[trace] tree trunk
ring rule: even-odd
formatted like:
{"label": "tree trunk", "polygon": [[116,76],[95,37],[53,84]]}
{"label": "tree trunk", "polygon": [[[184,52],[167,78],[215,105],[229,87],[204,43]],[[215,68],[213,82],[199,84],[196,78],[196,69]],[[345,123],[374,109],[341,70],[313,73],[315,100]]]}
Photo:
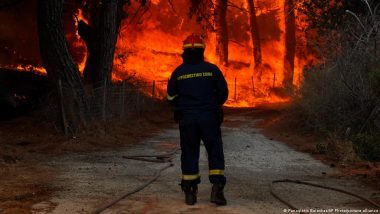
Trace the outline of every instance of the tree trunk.
{"label": "tree trunk", "polygon": [[295,24],[294,0],[286,0],[284,4],[285,20],[285,46],[284,67],[284,71],[285,73],[283,83],[284,87],[291,90],[293,89],[294,68],[294,64],[296,51],[296,22]]}
{"label": "tree trunk", "polygon": [[226,17],[227,13],[227,0],[216,0],[215,5],[215,19],[216,41],[216,53],[219,57],[219,62],[225,65],[226,67],[228,64],[228,34]]}
{"label": "tree trunk", "polygon": [[117,35],[119,25],[117,25],[118,21],[117,19],[118,15],[117,16],[118,8],[118,0],[108,0],[103,2],[103,8],[101,16],[101,19],[99,23],[99,28],[97,34],[98,35],[99,49],[98,53],[99,55],[98,61],[99,65],[96,68],[95,72],[97,75],[99,80],[108,82],[112,80],[112,72],[114,56],[115,48],[116,43],[118,34]]}
{"label": "tree trunk", "polygon": [[88,57],[84,73],[85,80],[92,84],[98,83],[103,84],[111,81],[113,63],[115,47],[117,39],[117,35],[119,27],[121,21],[120,14],[122,11],[123,4],[121,0],[105,0],[101,6],[100,10],[93,10],[101,14],[92,14],[91,22],[90,26],[81,21],[78,28],[80,36],[86,43],[88,50]]}
{"label": "tree trunk", "polygon": [[61,81],[63,86],[65,87],[63,99],[67,114],[67,119],[70,124],[68,124],[74,128],[78,126],[80,121],[84,122],[84,116],[86,104],[84,97],[84,92],[80,74],[78,68],[69,52],[68,46],[66,40],[64,31],[63,14],[63,0],[39,0],[37,12],[40,53],[49,78],[52,84],[58,88],[58,82]]}
{"label": "tree trunk", "polygon": [[[254,0],[247,0],[249,13],[250,28],[251,38],[253,50],[253,55],[255,66],[255,70],[261,67],[262,62],[261,45],[260,38],[260,34],[257,22],[255,7]],[[261,73],[257,76],[260,76],[261,78]]]}

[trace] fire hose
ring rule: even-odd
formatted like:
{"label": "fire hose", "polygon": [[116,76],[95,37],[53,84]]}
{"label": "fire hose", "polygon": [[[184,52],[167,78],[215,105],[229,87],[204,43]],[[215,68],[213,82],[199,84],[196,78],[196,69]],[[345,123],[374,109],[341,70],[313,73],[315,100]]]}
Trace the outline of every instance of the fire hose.
{"label": "fire hose", "polygon": [[[170,152],[165,154],[157,155],[141,155],[127,156],[123,156],[123,158],[128,159],[143,161],[161,163],[168,163],[157,171],[153,177],[145,183],[129,192],[125,193],[117,198],[101,206],[91,213],[96,214],[97,214],[101,213],[107,209],[114,205],[123,199],[129,196],[142,190],[151,184],[158,179],[163,171],[173,166],[172,160],[173,156],[176,152],[180,150],[180,148],[178,148]],[[155,158],[157,159],[152,159]]]}
{"label": "fire hose", "polygon": [[[168,164],[159,169],[151,179],[142,185],[126,193],[111,201],[96,209],[92,214],[98,214],[104,211],[117,203],[123,199],[129,196],[142,190],[151,184],[158,179],[163,171],[173,166],[172,159],[174,154],[180,150],[180,147],[171,152],[159,155],[141,155],[127,156],[123,156],[123,158],[127,159],[143,161],[159,163],[168,163]],[[348,195],[352,196],[361,200],[375,207],[380,209],[380,205],[375,202],[371,200],[351,192],[341,189],[333,187],[325,186],[308,182],[298,180],[286,179],[280,180],[273,180],[270,184],[270,191],[271,195],[284,204],[290,208],[294,210],[299,210],[299,209],[279,196],[274,190],[274,184],[281,183],[291,183],[309,186],[320,188],[342,193]],[[300,214],[307,214],[304,212],[300,212]]]}
{"label": "fire hose", "polygon": [[[309,186],[320,188],[342,193],[348,195],[352,196],[361,200],[375,207],[380,209],[380,205],[373,201],[364,197],[358,195],[354,193],[341,189],[333,187],[325,186],[308,182],[297,180],[287,179],[284,179],[280,180],[275,180],[271,182],[270,187],[270,191],[271,195],[290,208],[294,210],[300,210],[297,208],[289,202],[282,198],[277,194],[274,191],[274,184],[279,183],[292,183]],[[304,212],[300,212],[300,214],[307,214]]]}

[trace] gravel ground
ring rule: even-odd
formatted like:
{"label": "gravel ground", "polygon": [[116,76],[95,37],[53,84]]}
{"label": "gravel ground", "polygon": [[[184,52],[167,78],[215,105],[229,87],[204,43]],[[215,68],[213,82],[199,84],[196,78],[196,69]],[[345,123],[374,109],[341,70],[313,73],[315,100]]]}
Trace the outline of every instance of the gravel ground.
{"label": "gravel ground", "polygon": [[[184,197],[178,185],[181,175],[179,153],[173,159],[174,166],[164,171],[158,180],[143,190],[121,201],[102,213],[158,213],[259,213],[286,213],[287,207],[271,196],[269,183],[273,180],[286,178],[297,179],[340,188],[351,191],[370,198],[380,197],[380,193],[365,186],[355,181],[338,178],[340,173],[314,159],[310,155],[294,151],[280,142],[274,141],[263,136],[258,129],[253,128],[254,120],[242,114],[227,115],[223,128],[223,137],[226,160],[226,174],[228,183],[225,189],[225,194],[229,204],[221,208],[209,203],[210,187],[207,176],[208,171],[205,148],[201,147],[201,159],[200,163],[202,179],[202,183],[199,187],[198,202],[196,206],[188,206],[184,204]],[[50,200],[34,205],[34,213],[90,213],[107,202],[139,186],[150,179],[165,163],[151,163],[134,160],[127,160],[120,157],[124,155],[147,154],[160,154],[171,151],[179,146],[179,134],[177,128],[172,128],[164,131],[152,138],[132,147],[128,147],[112,152],[100,152],[83,155],[71,155],[51,160],[45,163],[61,172],[53,186],[58,189]],[[303,209],[322,209],[326,212],[313,213],[351,213],[342,211],[327,212],[331,209],[355,209],[364,211],[365,208],[372,209],[354,198],[330,191],[292,184],[277,184],[276,192],[297,207]]]}

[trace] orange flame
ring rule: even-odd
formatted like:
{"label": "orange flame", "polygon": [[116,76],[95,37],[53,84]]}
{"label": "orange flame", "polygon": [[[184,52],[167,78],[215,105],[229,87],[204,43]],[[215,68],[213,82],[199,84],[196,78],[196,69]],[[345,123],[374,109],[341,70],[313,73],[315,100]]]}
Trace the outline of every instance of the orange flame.
{"label": "orange flame", "polygon": [[[114,71],[114,78],[123,79],[127,76],[134,76],[134,78],[148,82],[167,80],[173,71],[182,61],[180,56],[182,52],[181,48],[182,40],[191,33],[204,33],[202,27],[193,20],[189,20],[186,11],[189,6],[185,3],[173,2],[176,12],[172,11],[167,0],[155,0],[151,6],[151,15],[150,19],[141,24],[132,24],[128,21],[124,22],[117,44]],[[280,38],[262,43],[263,68],[261,79],[255,75],[254,64],[251,45],[251,41],[229,42],[229,53],[230,67],[225,67],[218,63],[215,51],[216,42],[215,33],[208,32],[205,56],[207,61],[217,64],[223,72],[228,83],[230,94],[227,105],[237,107],[251,107],[263,102],[275,103],[280,102],[288,102],[290,98],[278,95],[275,90],[283,87],[284,73],[285,37],[285,21],[284,0],[263,0],[265,6],[270,4],[271,8],[261,8],[256,16],[265,15],[269,11],[278,10],[276,18],[280,33]],[[302,83],[302,73],[306,60],[296,55],[295,61],[294,78],[293,84],[297,87]],[[228,23],[233,23],[233,17],[240,15],[235,11],[229,11]],[[166,84],[156,86],[163,96],[165,94]],[[245,5],[245,0],[235,0],[236,5]],[[298,32],[297,36],[304,36]],[[247,31],[240,34],[248,34]],[[305,41],[304,37],[300,41]]]}
{"label": "orange flame", "polygon": [[[166,83],[174,69],[181,63],[182,42],[185,37],[192,33],[207,34],[206,40],[207,42],[205,56],[207,61],[217,64],[222,71],[228,83],[230,94],[227,106],[240,107],[252,107],[261,103],[270,103],[287,102],[291,100],[277,91],[283,87],[284,73],[285,37],[285,21],[284,0],[262,0],[258,7],[257,14],[260,29],[267,29],[266,23],[260,23],[260,21],[268,21],[270,15],[273,16],[278,29],[277,36],[267,35],[262,35],[262,52],[263,62],[261,79],[256,73],[260,71],[254,70],[254,62],[249,34],[248,14],[243,10],[229,8],[227,17],[229,25],[234,25],[234,31],[230,30],[232,40],[229,43],[229,56],[230,64],[227,68],[219,63],[216,53],[216,34],[195,21],[197,18],[189,19],[188,14],[189,5],[187,1],[182,1],[152,0],[149,9],[149,13],[138,14],[134,17],[123,21],[116,46],[112,78],[116,81],[133,78],[138,81],[148,82],[156,87],[155,92],[163,99],[166,95]],[[303,83],[303,68],[313,56],[308,55],[306,49],[307,40],[305,34],[297,29],[297,53],[304,51],[304,55],[296,54],[293,83],[297,88]],[[84,52],[83,57],[78,63],[79,70],[83,72],[87,56],[85,44],[77,32],[69,35],[71,39],[71,45]],[[33,70],[42,74],[47,74],[44,68],[19,65],[17,69],[25,71]],[[241,5],[247,9],[246,0],[230,0],[236,5]],[[75,15],[81,20],[88,21],[80,8]],[[306,24],[297,19],[297,27],[302,27]],[[143,92],[149,94],[152,90],[148,89]],[[137,11],[137,8],[129,8],[133,11]],[[275,11],[275,15],[269,14]]]}
{"label": "orange flame", "polygon": [[[88,56],[87,52],[87,48],[84,41],[81,39],[79,34],[77,29],[77,31],[75,32],[76,38],[76,39],[74,42],[73,46],[79,48],[85,49],[84,54],[84,56],[81,61],[78,62],[78,67],[80,72],[83,73]],[[75,21],[76,30],[77,28],[78,30],[78,20],[81,20],[85,22],[87,24],[89,23],[88,19],[84,16],[83,11],[80,9],[78,9],[76,13],[74,15],[76,16],[74,21]],[[77,17],[78,19],[77,21],[76,19]]]}
{"label": "orange flame", "polygon": [[44,67],[29,65],[24,65],[18,64],[20,65],[10,66],[6,66],[8,65],[2,66],[1,66],[2,68],[11,69],[17,70],[21,72],[30,72],[42,75],[46,75],[47,73],[45,68]]}

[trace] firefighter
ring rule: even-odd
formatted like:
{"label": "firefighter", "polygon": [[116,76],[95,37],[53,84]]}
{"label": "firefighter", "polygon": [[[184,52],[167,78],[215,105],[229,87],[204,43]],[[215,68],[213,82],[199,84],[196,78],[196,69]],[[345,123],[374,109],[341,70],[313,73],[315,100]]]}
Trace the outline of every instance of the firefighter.
{"label": "firefighter", "polygon": [[200,141],[202,140],[206,149],[208,154],[209,174],[209,181],[213,184],[212,188],[210,201],[218,205],[226,205],[226,200],[223,191],[226,181],[224,174],[225,165],[220,125],[223,119],[223,112],[222,107],[228,97],[228,91],[227,84],[219,68],[215,65],[204,61],[204,54],[205,46],[204,39],[200,36],[194,34],[187,37],[183,43],[183,53],[182,55],[183,63],[174,70],[168,83],[167,92],[167,98],[170,103],[175,106],[175,111],[174,118],[179,123],[181,152],[181,166],[182,174],[181,187],[185,195],[185,202],[189,205],[194,205],[197,201],[197,187],[200,182],[199,167]]}

